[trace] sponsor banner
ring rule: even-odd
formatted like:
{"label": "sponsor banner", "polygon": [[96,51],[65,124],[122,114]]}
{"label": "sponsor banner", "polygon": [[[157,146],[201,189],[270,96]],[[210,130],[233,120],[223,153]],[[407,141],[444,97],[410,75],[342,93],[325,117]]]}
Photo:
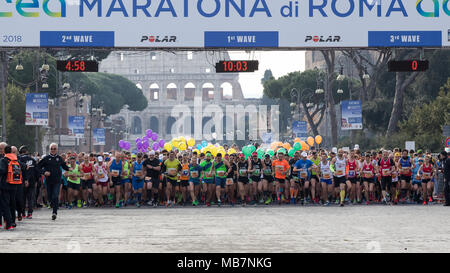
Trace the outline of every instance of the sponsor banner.
{"label": "sponsor banner", "polygon": [[305,121],[293,121],[292,125],[292,129],[293,133],[303,141],[306,141],[307,139],[307,122]]}
{"label": "sponsor banner", "polygon": [[48,102],[48,93],[26,93],[26,110],[25,125],[48,125],[48,117],[49,113]]}
{"label": "sponsor banner", "polygon": [[363,128],[362,125],[362,112],[361,101],[357,100],[358,101],[342,101],[341,104],[341,130],[360,130]]}
{"label": "sponsor banner", "polygon": [[77,138],[83,138],[84,136],[84,124],[85,118],[82,116],[69,116],[68,124],[69,134],[70,136],[74,136]]}
{"label": "sponsor banner", "polygon": [[368,43],[369,47],[442,47],[442,31],[369,31],[369,39]]}
{"label": "sponsor banner", "polygon": [[[449,31],[450,1],[444,0],[329,0],[325,1],[223,0],[60,0],[0,1],[0,47],[82,47],[161,48],[249,47],[258,48],[274,47],[287,48],[365,47],[372,46],[418,46],[423,47],[450,46]],[[413,36],[405,41],[394,38],[394,42],[390,42],[391,34],[397,36],[396,32],[409,32],[420,37],[420,42],[414,42]],[[441,44],[437,39],[440,32]]]}
{"label": "sponsor banner", "polygon": [[212,47],[229,48],[238,47],[236,48],[245,47],[278,47],[279,45],[278,32],[274,31],[265,31],[261,32],[205,32],[204,40],[205,42],[205,47]]}
{"label": "sponsor banner", "polygon": [[103,128],[94,128],[93,131],[94,141],[94,145],[106,145],[105,138],[105,129]]}

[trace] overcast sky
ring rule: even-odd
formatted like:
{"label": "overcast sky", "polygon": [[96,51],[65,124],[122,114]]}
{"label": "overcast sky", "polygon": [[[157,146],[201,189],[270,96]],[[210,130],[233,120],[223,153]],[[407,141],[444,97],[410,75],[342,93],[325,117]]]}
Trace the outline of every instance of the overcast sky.
{"label": "overcast sky", "polygon": [[235,51],[228,52],[232,60],[246,60],[250,59],[259,61],[259,69],[257,72],[249,73],[239,73],[239,79],[245,98],[260,98],[263,94],[263,87],[261,84],[261,80],[263,77],[266,69],[271,69],[275,78],[278,78],[291,72],[296,71],[303,71],[305,66],[305,51],[259,51],[250,53]]}

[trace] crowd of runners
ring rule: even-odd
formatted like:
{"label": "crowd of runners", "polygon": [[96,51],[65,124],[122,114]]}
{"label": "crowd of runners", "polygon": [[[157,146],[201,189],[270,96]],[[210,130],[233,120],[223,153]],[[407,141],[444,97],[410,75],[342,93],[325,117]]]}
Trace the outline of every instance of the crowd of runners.
{"label": "crowd of runners", "polygon": [[[434,157],[428,152],[401,149],[362,152],[358,149],[346,150],[334,148],[330,151],[312,148],[308,151],[297,151],[292,157],[284,153],[282,149],[274,155],[266,154],[262,157],[255,152],[248,156],[240,152],[220,154],[200,153],[196,151],[164,150],[133,154],[129,152],[91,153],[58,153],[58,144],[50,144],[49,155],[32,157],[25,146],[18,148],[0,142],[0,225],[9,230],[16,228],[16,220],[31,219],[34,209],[46,207],[52,210],[52,219],[56,220],[59,206],[67,209],[101,207],[151,206],[155,207],[192,206],[257,206],[291,204],[328,206],[333,204],[341,206],[363,204],[430,204],[445,198],[439,195],[444,192],[446,201],[444,205],[449,205],[450,159],[445,151]],[[446,189],[438,189],[440,185]]]}

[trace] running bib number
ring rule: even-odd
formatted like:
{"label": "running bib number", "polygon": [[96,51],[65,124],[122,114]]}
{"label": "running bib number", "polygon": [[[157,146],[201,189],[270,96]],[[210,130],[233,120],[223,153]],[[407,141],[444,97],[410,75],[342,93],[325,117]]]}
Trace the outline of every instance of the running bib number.
{"label": "running bib number", "polygon": [[364,171],[365,178],[372,178],[373,174],[371,171]]}
{"label": "running bib number", "polygon": [[344,175],[344,174],[343,170],[336,170],[336,176],[340,176]]}
{"label": "running bib number", "polygon": [[220,176],[224,176],[225,175],[225,171],[221,170],[219,171],[217,171],[217,175]]}
{"label": "running bib number", "polygon": [[151,182],[151,178],[146,176],[145,178],[145,182]]}
{"label": "running bib number", "polygon": [[177,170],[174,168],[169,168],[168,171],[168,175],[173,177],[174,176],[178,175],[177,174]]}
{"label": "running bib number", "polygon": [[256,176],[260,175],[260,169],[255,169],[253,173],[254,176]]}
{"label": "running bib number", "polygon": [[86,180],[89,180],[90,176],[90,174],[86,173],[85,175],[84,173],[84,178],[82,179]]}
{"label": "running bib number", "polygon": [[233,179],[231,178],[227,178],[226,181],[226,185],[233,185]]}
{"label": "running bib number", "polygon": [[300,173],[300,177],[304,179],[307,178],[308,174],[306,171],[302,170]]}
{"label": "running bib number", "polygon": [[210,171],[208,171],[205,173],[207,178],[212,178],[213,176],[212,172],[211,174]]}
{"label": "running bib number", "polygon": [[423,176],[423,178],[426,179],[430,179],[431,177],[431,173],[425,173],[424,171]]}
{"label": "running bib number", "polygon": [[112,174],[113,177],[118,177],[119,175],[119,170],[112,170],[111,174]]}
{"label": "running bib number", "polygon": [[421,176],[420,175],[416,175],[416,180],[420,181],[421,180]]}
{"label": "running bib number", "polygon": [[410,169],[408,168],[410,167],[404,167],[401,169],[403,175],[404,174],[409,174]]}
{"label": "running bib number", "polygon": [[245,176],[247,173],[247,169],[240,169],[239,172],[240,176]]}
{"label": "running bib number", "polygon": [[265,175],[271,175],[272,173],[271,169],[265,169],[264,172]]}
{"label": "running bib number", "polygon": [[323,173],[323,178],[326,179],[331,179],[331,174],[329,173]]}
{"label": "running bib number", "polygon": [[349,177],[355,177],[355,171],[350,171],[349,169],[348,176]]}
{"label": "running bib number", "polygon": [[142,174],[143,174],[141,170],[137,170],[136,172],[135,170],[135,176],[138,177],[142,176]]}
{"label": "running bib number", "polygon": [[282,165],[278,165],[277,164],[276,169],[278,172],[283,172],[284,170],[284,166]]}
{"label": "running bib number", "polygon": [[102,172],[98,174],[98,178],[101,179],[105,178],[104,172],[103,174]]}
{"label": "running bib number", "polygon": [[199,175],[198,171],[191,171],[191,177],[194,178],[198,178],[199,176]]}
{"label": "running bib number", "polygon": [[296,176],[292,176],[292,180],[295,182],[298,182],[299,180],[300,179]]}
{"label": "running bib number", "polygon": [[382,169],[382,175],[385,176],[389,176],[390,174],[390,170],[388,169]]}
{"label": "running bib number", "polygon": [[189,176],[189,171],[187,170],[183,170],[182,172],[182,176],[186,176],[184,177]]}
{"label": "running bib number", "polygon": [[398,176],[397,172],[393,172],[392,175],[393,178],[396,178]]}

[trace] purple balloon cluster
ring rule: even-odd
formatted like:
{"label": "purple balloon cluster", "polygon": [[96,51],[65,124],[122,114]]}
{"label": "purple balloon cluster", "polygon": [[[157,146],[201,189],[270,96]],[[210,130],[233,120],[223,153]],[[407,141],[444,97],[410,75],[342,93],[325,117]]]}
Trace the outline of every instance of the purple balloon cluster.
{"label": "purple balloon cluster", "polygon": [[119,146],[120,148],[128,151],[129,149],[130,151],[131,145],[129,142],[122,140],[119,141]]}
{"label": "purple balloon cluster", "polygon": [[[136,143],[137,151],[140,152],[144,153],[150,150],[159,150],[159,149],[164,147],[165,143],[166,142],[162,139],[161,138],[158,142],[158,134],[150,129],[149,129],[145,131],[147,132],[146,133],[142,138],[138,138],[136,139]],[[122,149],[129,150],[130,148],[129,146],[121,147],[121,142],[126,143],[122,139],[119,143],[119,145]],[[154,141],[152,145],[150,145],[150,141]]]}

